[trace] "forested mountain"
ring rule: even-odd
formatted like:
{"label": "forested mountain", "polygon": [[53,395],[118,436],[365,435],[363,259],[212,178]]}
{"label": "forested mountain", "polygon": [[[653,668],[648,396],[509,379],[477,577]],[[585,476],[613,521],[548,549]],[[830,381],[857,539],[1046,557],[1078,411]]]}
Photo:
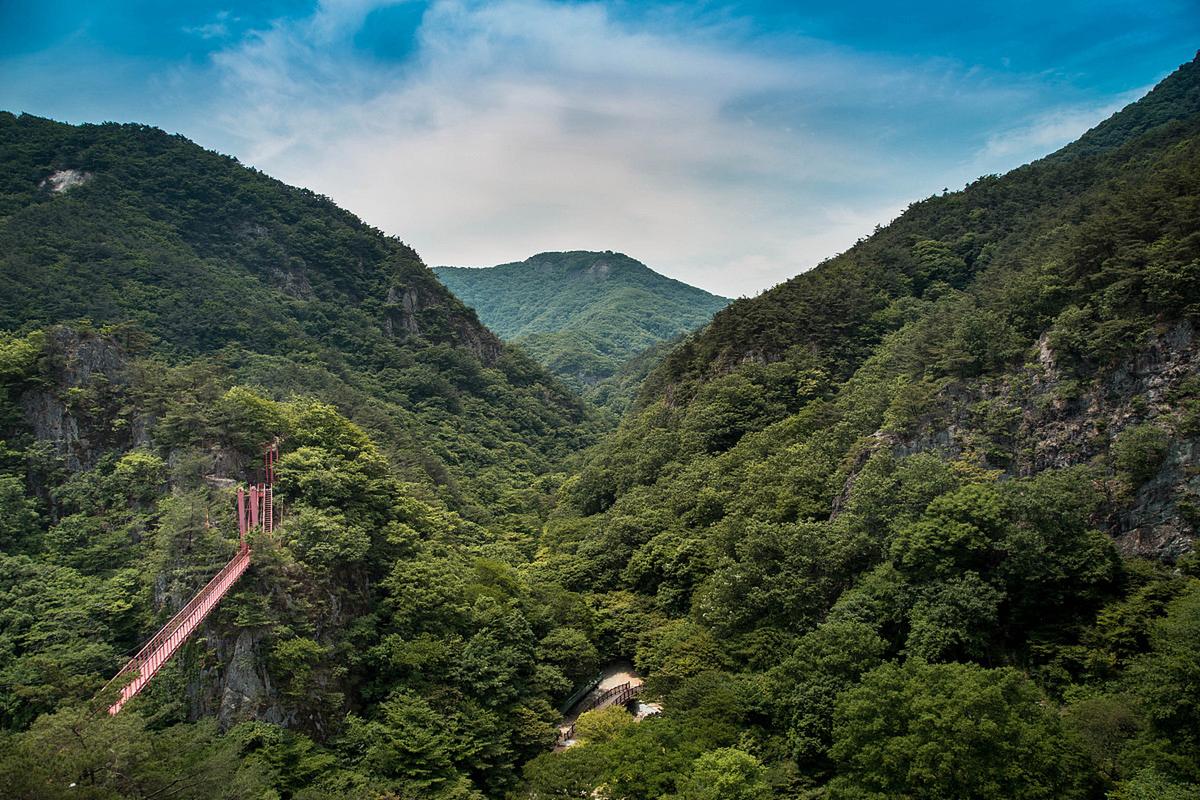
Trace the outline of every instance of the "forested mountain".
{"label": "forested mountain", "polygon": [[1179,69],[1146,97],[1047,159],[912,205],[898,220],[834,259],[753,299],[738,300],[670,354],[644,385],[638,408],[564,486],[533,567],[603,607],[623,633],[619,646],[646,673],[667,711],[659,717],[528,765],[531,797],[572,796],[602,785],[611,797],[1185,798],[1200,792],[1200,573],[1193,552],[1200,513],[1200,60]]}
{"label": "forested mountain", "polygon": [[[452,292],[477,311],[484,323],[507,341],[515,341],[532,354],[536,360],[593,398],[597,393],[596,384],[617,374],[628,361],[651,347],[706,325],[713,315],[730,301],[659,274],[637,261],[618,252],[543,252],[526,260],[484,269],[435,267],[434,272]],[[613,402],[627,396],[618,386],[606,384],[602,392],[608,405],[622,411],[624,405]]]}
{"label": "forested mountain", "polygon": [[410,247],[371,228],[323,198],[284,184],[152,127],[114,124],[71,126],[29,116],[1,115],[0,140],[5,156],[0,174],[0,328],[23,333],[41,326],[83,320],[100,329],[118,325],[137,341],[136,352],[170,361],[204,362],[280,399],[302,392],[333,402],[375,433],[410,479],[438,485],[441,494],[484,515],[496,488],[519,485],[589,439],[580,401],[517,351],[507,348],[434,278]]}
{"label": "forested mountain", "polygon": [[[583,403],[533,361],[502,343],[433,277],[409,247],[368,227],[324,198],[290,187],[163,131],[132,125],[70,126],[27,116],[0,115],[0,392],[0,793],[4,798],[103,797],[293,797],[308,787],[311,796],[499,797],[520,777],[515,765],[554,744],[555,705],[597,664],[589,612],[575,596],[516,572],[535,546],[540,501],[559,479],[546,470],[595,436]],[[286,518],[274,536],[254,540],[251,570],[142,696],[113,720],[93,696],[130,654],[207,582],[238,546],[231,486],[257,478],[264,443],[282,441],[278,498]]]}
{"label": "forested mountain", "polygon": [[[504,349],[405,249],[317,199],[151,129],[6,118],[0,263],[5,334],[0,353],[0,795],[45,798],[609,798],[691,800],[790,798],[1193,798],[1200,790],[1200,568],[1194,554],[1200,497],[1200,60],[1069,147],[1033,164],[924,201],[847,252],[754,299],[737,301],[668,353],[619,427],[569,468],[555,459],[590,439],[582,410],[537,366]],[[93,695],[129,652],[200,587],[235,547],[230,483],[250,477],[264,434],[281,437],[278,494],[286,519],[273,537],[255,536],[252,568],[148,691],[111,719]],[[576,745],[553,753],[559,705],[604,662],[630,658],[664,711],[638,722],[618,707],[583,715]]]}

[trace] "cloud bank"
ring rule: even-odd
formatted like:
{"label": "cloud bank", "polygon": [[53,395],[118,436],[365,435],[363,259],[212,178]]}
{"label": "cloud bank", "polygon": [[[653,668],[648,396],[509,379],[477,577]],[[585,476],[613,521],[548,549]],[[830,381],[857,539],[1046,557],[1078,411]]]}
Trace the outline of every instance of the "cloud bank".
{"label": "cloud bank", "polygon": [[[1076,137],[1130,98],[1088,98],[1039,75],[989,71],[948,58],[870,53],[790,30],[751,33],[735,14],[695,14],[671,5],[635,18],[599,3],[567,4],[537,0],[440,0],[409,9],[418,24],[389,31],[379,16],[401,4],[366,0],[324,0],[313,11],[230,35],[235,18],[224,11],[186,30],[212,47],[205,58],[163,68],[148,84],[150,118],[287,181],[320,191],[382,229],[412,243],[430,264],[490,265],[556,249],[617,249],[667,274],[725,295],[754,294],[844,249],[915,199],[1034,158]],[[372,31],[373,49],[360,46],[366,29]]]}

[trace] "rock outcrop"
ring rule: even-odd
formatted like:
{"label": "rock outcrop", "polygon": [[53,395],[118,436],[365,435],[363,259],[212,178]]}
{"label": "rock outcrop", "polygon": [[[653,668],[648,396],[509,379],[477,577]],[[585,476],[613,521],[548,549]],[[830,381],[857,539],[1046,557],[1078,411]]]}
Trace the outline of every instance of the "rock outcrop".
{"label": "rock outcrop", "polygon": [[977,385],[954,384],[943,388],[915,433],[907,436],[880,434],[898,457],[931,450],[951,458],[966,458],[1011,477],[1105,460],[1123,431],[1150,423],[1166,432],[1168,445],[1156,473],[1135,487],[1111,474],[1105,488],[1118,512],[1095,522],[1113,536],[1123,554],[1172,560],[1193,549],[1196,536],[1195,521],[1188,518],[1189,504],[1200,497],[1200,439],[1184,422],[1173,398],[1190,382],[1200,377],[1200,340],[1192,323],[1181,321],[1159,330],[1127,359],[1098,372],[1094,380],[1082,382],[1060,360],[1045,337],[1038,341],[1035,359],[1020,370]]}

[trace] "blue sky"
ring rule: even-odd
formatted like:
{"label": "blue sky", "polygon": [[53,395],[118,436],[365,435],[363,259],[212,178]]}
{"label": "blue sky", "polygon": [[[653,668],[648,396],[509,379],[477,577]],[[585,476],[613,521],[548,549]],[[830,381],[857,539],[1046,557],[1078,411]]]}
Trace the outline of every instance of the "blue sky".
{"label": "blue sky", "polygon": [[430,264],[490,265],[553,249],[611,249],[625,251],[667,274],[727,295],[754,294],[839,252],[917,199],[1016,166],[1061,146],[1138,96],[1194,54],[1200,40],[1198,0],[967,3],[593,2],[431,0],[221,3],[0,0],[0,108],[74,122],[115,120],[151,123],[237,157],[281,179],[325,193],[369,222],[414,244]]}

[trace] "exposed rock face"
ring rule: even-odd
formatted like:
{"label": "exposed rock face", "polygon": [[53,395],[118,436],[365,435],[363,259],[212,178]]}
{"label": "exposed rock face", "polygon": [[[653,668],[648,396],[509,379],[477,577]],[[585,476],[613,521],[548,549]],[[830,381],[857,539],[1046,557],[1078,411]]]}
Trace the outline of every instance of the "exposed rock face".
{"label": "exposed rock face", "polygon": [[127,355],[113,338],[61,328],[54,331],[48,344],[48,353],[51,363],[51,380],[44,385],[29,389],[21,396],[21,404],[27,421],[38,439],[51,443],[71,471],[91,468],[105,448],[138,446],[147,442],[147,420],[137,417],[127,428],[117,429],[105,411],[111,400],[122,392],[129,382]]}
{"label": "exposed rock face", "polygon": [[38,439],[51,442],[58,454],[64,457],[67,468],[74,470],[83,469],[89,448],[86,440],[81,437],[78,422],[55,393],[47,390],[34,390],[26,393],[22,398],[23,411],[33,428]]}
{"label": "exposed rock face", "polygon": [[316,297],[308,278],[302,269],[274,269],[271,276],[273,285],[288,295],[296,299],[309,300]]}
{"label": "exposed rock face", "polygon": [[404,289],[393,286],[389,289],[386,301],[387,316],[385,318],[385,329],[389,335],[400,335],[404,333],[416,335],[420,335],[420,327],[417,320],[417,314],[421,307],[416,289],[410,288]]}
{"label": "exposed rock face", "polygon": [[234,635],[227,636],[215,630],[211,622],[205,625],[196,641],[183,651],[189,677],[186,688],[189,704],[189,716],[192,720],[214,715],[223,730],[244,721],[257,720],[284,725],[294,725],[296,720],[279,701],[269,673],[263,666],[261,657],[262,637],[255,631],[242,629]]}
{"label": "exposed rock face", "polygon": [[[1071,402],[1051,407],[1043,420],[1032,414],[1024,426],[1027,439],[1040,429],[1041,440],[1033,467],[1084,462],[1104,453],[1119,434],[1130,426],[1152,421],[1171,433],[1169,448],[1156,475],[1138,487],[1127,510],[1106,523],[1123,553],[1172,559],[1192,549],[1196,531],[1182,517],[1178,503],[1185,495],[1200,493],[1200,443],[1179,433],[1171,395],[1187,380],[1200,374],[1200,351],[1193,326],[1183,321],[1159,333],[1143,348]],[[1052,390],[1064,377],[1051,361],[1047,366],[1047,388]]]}
{"label": "exposed rock face", "polygon": [[248,630],[242,629],[231,644],[228,639],[216,639],[218,662],[225,667],[221,679],[217,715],[221,725],[226,728],[244,719],[256,719],[279,724],[287,724],[291,721],[273,696],[270,677],[267,671],[259,668],[257,653],[260,637]]}
{"label": "exposed rock face", "polygon": [[[345,675],[320,669],[310,675],[311,683],[298,693],[295,686],[288,687],[294,676],[273,671],[269,657],[272,644],[270,629],[234,626],[218,612],[206,622],[195,642],[182,652],[183,668],[187,677],[188,714],[192,720],[214,715],[223,730],[242,722],[254,720],[274,723],[301,730],[321,740],[335,729],[347,710],[344,704]],[[303,601],[298,595],[269,590],[252,571],[241,580],[256,584],[246,590],[270,597],[272,604],[289,608],[303,604],[314,627],[312,634],[317,641],[328,643],[328,633],[342,628],[352,617],[367,612],[363,604],[358,604],[351,614],[333,594],[305,594]],[[293,591],[306,591],[292,584]]]}
{"label": "exposed rock face", "polygon": [[[435,339],[444,338],[448,332],[431,330],[431,326],[423,322],[423,312],[434,309],[446,303],[447,296],[433,294],[420,287],[392,285],[387,294],[384,307],[384,328],[388,335],[403,338],[411,336],[424,336]],[[461,313],[451,313],[449,320],[454,343],[465,347],[486,365],[493,365],[504,350],[501,340],[480,324],[464,307]],[[433,320],[441,319],[442,314],[430,315]]]}
{"label": "exposed rock face", "polygon": [[1200,445],[1194,439],[1173,441],[1158,474],[1138,489],[1131,507],[1111,522],[1110,529],[1116,537],[1118,547],[1122,552],[1157,557],[1172,560],[1192,550],[1195,544],[1196,531],[1193,524],[1184,518],[1181,508],[1181,500],[1200,495]]}
{"label": "exposed rock face", "polygon": [[1109,453],[1115,439],[1129,427],[1149,422],[1169,433],[1169,446],[1156,474],[1137,487],[1106,486],[1111,495],[1132,488],[1129,498],[1112,498],[1121,511],[1096,523],[1112,535],[1122,553],[1171,560],[1193,549],[1197,530],[1182,509],[1190,498],[1200,497],[1200,443],[1194,434],[1181,430],[1172,398],[1185,382],[1200,377],[1200,342],[1192,325],[1184,320],[1157,332],[1142,348],[1113,368],[1101,371],[1095,380],[1081,385],[1060,363],[1045,337],[1038,343],[1036,361],[1018,372],[975,386],[953,385],[943,390],[922,431],[909,437],[883,436],[897,456],[932,450],[952,458],[966,457],[1011,476],[1029,476],[1043,470],[1089,463]]}
{"label": "exposed rock face", "polygon": [[1024,440],[1036,440],[1034,451],[1022,459],[1021,471],[1026,474],[1043,468],[1066,466],[1101,453],[1111,437],[1129,425],[1161,418],[1167,423],[1173,412],[1168,396],[1190,377],[1200,374],[1200,356],[1193,327],[1184,320],[1160,332],[1140,350],[1074,397],[1071,376],[1059,365],[1044,336],[1038,346],[1040,370],[1030,370],[1030,398],[1038,402],[1026,405],[1019,435]]}
{"label": "exposed rock face", "polygon": [[487,329],[481,326],[470,324],[464,319],[456,318],[454,322],[457,335],[466,347],[485,364],[490,365],[495,363],[499,358],[503,349],[503,343]]}
{"label": "exposed rock face", "polygon": [[62,193],[82,185],[92,179],[93,174],[75,169],[64,169],[53,172],[39,184],[39,188],[47,189],[55,193]]}
{"label": "exposed rock face", "polygon": [[599,261],[588,268],[587,274],[591,277],[595,278],[602,279],[608,276],[611,270],[610,266],[607,262]]}

